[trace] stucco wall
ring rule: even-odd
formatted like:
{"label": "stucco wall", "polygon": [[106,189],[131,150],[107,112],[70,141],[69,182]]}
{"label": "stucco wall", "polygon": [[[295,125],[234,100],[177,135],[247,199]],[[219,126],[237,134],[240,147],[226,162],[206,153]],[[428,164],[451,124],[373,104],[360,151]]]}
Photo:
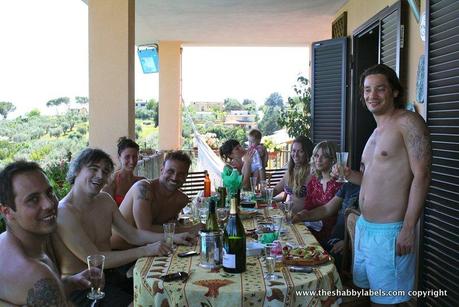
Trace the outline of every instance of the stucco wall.
{"label": "stucco wall", "polygon": [[[415,102],[416,94],[416,81],[419,58],[424,52],[424,42],[420,39],[419,30],[419,25],[410,9],[408,5],[405,5],[409,12],[408,11],[407,25],[405,25],[405,40],[406,56],[405,61],[407,76],[406,92],[405,99],[410,102]],[[347,32],[348,36],[352,36],[352,32],[364,23],[386,7],[398,2],[393,0],[370,0],[350,0],[335,14],[335,19],[345,11],[347,11]],[[416,106],[421,115],[425,117],[425,103],[423,104],[416,103]],[[425,0],[421,0],[421,12],[425,12]]]}

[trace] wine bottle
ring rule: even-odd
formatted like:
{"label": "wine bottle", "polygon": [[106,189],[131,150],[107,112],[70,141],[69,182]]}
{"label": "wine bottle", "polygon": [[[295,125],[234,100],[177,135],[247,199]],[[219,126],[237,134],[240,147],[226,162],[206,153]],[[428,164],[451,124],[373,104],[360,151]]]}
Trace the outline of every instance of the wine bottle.
{"label": "wine bottle", "polygon": [[204,186],[204,197],[210,197],[211,195],[211,183],[209,175],[207,171],[205,171]]}
{"label": "wine bottle", "polygon": [[218,232],[219,230],[219,228],[216,216],[216,208],[215,210],[216,205],[215,200],[211,199],[209,202],[209,208],[208,215],[206,223],[205,230],[207,232]]}
{"label": "wine bottle", "polygon": [[243,273],[246,269],[246,243],[245,230],[238,214],[238,204],[236,198],[232,198],[231,201],[230,213],[226,227],[224,231],[223,244],[223,268],[225,272],[232,273]]}

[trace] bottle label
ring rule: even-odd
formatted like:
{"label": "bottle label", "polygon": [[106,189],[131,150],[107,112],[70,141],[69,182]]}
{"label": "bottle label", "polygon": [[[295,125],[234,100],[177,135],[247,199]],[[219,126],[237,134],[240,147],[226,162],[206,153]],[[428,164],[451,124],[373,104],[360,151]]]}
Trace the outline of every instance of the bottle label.
{"label": "bottle label", "polygon": [[223,267],[234,269],[236,268],[236,255],[234,254],[230,254],[226,253],[226,251],[223,247]]}

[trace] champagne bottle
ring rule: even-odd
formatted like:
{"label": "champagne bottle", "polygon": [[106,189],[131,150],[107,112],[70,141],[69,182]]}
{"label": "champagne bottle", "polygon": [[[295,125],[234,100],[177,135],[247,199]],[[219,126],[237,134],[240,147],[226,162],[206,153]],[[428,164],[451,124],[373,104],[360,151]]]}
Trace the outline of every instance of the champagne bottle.
{"label": "champagne bottle", "polygon": [[245,230],[238,214],[238,204],[236,198],[232,198],[231,201],[230,213],[226,227],[224,231],[223,244],[223,268],[225,272],[234,273],[243,273],[246,269],[246,243]]}
{"label": "champagne bottle", "polygon": [[205,230],[207,232],[218,232],[219,230],[219,228],[216,216],[216,208],[215,210],[216,204],[215,202],[212,198],[209,203],[209,208],[208,215],[206,223]]}

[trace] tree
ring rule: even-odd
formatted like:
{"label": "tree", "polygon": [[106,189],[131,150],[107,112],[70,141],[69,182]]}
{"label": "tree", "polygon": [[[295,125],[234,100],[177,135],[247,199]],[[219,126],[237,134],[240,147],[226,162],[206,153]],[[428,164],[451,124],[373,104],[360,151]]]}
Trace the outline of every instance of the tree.
{"label": "tree", "polygon": [[157,127],[159,124],[159,103],[158,101],[154,99],[151,99],[147,102],[146,109],[151,111],[153,122],[154,120],[154,127]]}
{"label": "tree", "polygon": [[270,135],[281,128],[281,127],[278,123],[279,116],[281,109],[277,107],[268,107],[263,117],[258,126],[263,135]]}
{"label": "tree", "polygon": [[274,92],[266,99],[265,104],[266,106],[271,107],[276,107],[283,108],[283,99],[281,95],[279,94],[280,93]]}
{"label": "tree", "polygon": [[6,119],[8,114],[9,113],[13,112],[17,109],[16,108],[14,104],[10,102],[3,101],[1,102],[0,103],[0,115],[2,115],[4,119]]}
{"label": "tree", "polygon": [[278,92],[273,93],[267,98],[263,107],[264,114],[262,119],[259,124],[259,128],[264,135],[271,135],[282,127],[278,124],[278,120],[281,112],[283,108],[283,99]]}
{"label": "tree", "polygon": [[224,107],[225,111],[239,110],[243,110],[243,106],[241,104],[237,99],[231,98],[226,98],[224,101]]}
{"label": "tree", "polygon": [[297,78],[297,83],[294,87],[294,91],[298,96],[288,98],[288,107],[281,111],[281,114],[278,120],[279,125],[286,128],[289,136],[293,138],[302,135],[310,137],[311,120],[311,112],[310,110],[311,96],[308,78],[301,76]]}
{"label": "tree", "polygon": [[256,111],[256,104],[254,100],[246,99],[244,99],[242,103],[244,109],[251,113]]}
{"label": "tree", "polygon": [[77,104],[84,105],[89,104],[89,98],[84,96],[75,96],[75,101]]}
{"label": "tree", "polygon": [[48,101],[46,104],[47,107],[55,107],[56,109],[56,114],[58,114],[58,107],[62,104],[69,105],[70,100],[69,97],[58,97],[60,98],[53,99]]}
{"label": "tree", "polygon": [[28,118],[37,117],[41,116],[41,113],[39,109],[35,108],[30,111],[31,112],[26,113],[26,115]]}

